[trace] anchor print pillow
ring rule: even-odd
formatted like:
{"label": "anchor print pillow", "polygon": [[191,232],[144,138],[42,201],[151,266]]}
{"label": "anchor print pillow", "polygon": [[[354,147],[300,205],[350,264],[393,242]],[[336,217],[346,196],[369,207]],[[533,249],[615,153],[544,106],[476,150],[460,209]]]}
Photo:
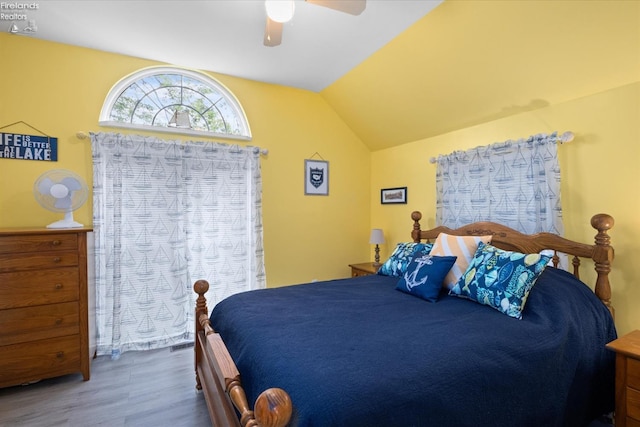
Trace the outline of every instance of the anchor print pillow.
{"label": "anchor print pillow", "polygon": [[416,296],[431,302],[436,302],[442,287],[442,283],[445,277],[454,264],[457,258],[456,256],[443,256],[417,255],[410,261],[406,271],[397,283],[396,289]]}
{"label": "anchor print pillow", "polygon": [[405,242],[403,243],[398,243],[391,256],[381,266],[378,271],[378,275],[393,276],[401,277],[404,274],[411,259],[416,254],[429,254],[433,245],[430,243],[425,243]]}

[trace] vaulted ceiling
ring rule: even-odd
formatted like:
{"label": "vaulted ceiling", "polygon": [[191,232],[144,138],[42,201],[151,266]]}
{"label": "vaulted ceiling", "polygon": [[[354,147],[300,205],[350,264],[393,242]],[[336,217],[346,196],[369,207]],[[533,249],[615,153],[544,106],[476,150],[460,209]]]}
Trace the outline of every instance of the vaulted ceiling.
{"label": "vaulted ceiling", "polygon": [[[250,79],[306,89],[320,93],[371,150],[382,149],[575,99],[640,80],[640,2],[619,0],[554,0],[485,0],[481,1],[369,0],[365,12],[355,17],[297,0],[294,19],[284,26],[283,41],[279,47],[265,47],[262,43],[265,14],[262,0],[172,1],[71,1],[45,0],[38,3],[38,9],[23,12],[36,21],[38,30],[32,37],[130,55]],[[17,21],[20,30],[28,21]]]}
{"label": "vaulted ceiling", "polygon": [[[388,44],[322,92],[326,99],[368,146],[374,150],[422,139],[525,112],[535,112],[543,108],[635,82],[640,81],[640,1],[455,1],[447,0]],[[547,128],[541,115],[539,119],[541,131],[556,130]]]}

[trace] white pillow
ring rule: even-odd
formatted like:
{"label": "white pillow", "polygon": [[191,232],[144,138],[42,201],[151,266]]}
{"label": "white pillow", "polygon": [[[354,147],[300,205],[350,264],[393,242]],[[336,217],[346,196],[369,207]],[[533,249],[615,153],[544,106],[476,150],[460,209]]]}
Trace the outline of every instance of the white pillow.
{"label": "white pillow", "polygon": [[492,235],[482,236],[457,236],[440,233],[437,238],[430,253],[433,256],[457,256],[456,261],[451,269],[444,279],[443,286],[447,289],[451,290],[466,270],[470,262],[473,258],[480,242],[487,243],[491,242]]}

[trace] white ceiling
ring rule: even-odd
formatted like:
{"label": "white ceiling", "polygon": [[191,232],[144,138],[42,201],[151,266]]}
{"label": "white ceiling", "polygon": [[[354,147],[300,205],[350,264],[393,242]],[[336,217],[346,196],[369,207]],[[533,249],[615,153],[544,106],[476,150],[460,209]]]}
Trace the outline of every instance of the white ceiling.
{"label": "white ceiling", "polygon": [[[306,89],[318,92],[342,76],[438,5],[443,0],[368,0],[366,10],[358,17],[297,0],[294,19],[284,25],[282,44],[276,47],[264,47],[263,42],[265,19],[264,1],[258,0],[160,1],[95,0],[73,1],[42,0],[37,3],[37,10],[19,11],[2,9],[2,13],[19,13],[36,20],[37,32],[31,36],[36,38],[143,58],[265,82]],[[21,29],[28,25],[26,20],[17,20],[16,24]],[[12,22],[3,21],[7,31]]]}

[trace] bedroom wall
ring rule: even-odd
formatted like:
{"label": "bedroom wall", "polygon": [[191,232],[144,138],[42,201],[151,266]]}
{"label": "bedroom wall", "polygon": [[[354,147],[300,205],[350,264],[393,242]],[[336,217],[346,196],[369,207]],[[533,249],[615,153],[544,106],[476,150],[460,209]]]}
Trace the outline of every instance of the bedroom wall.
{"label": "bedroom wall", "polygon": [[[237,96],[244,108],[253,133],[251,144],[269,149],[269,154],[262,158],[264,240],[268,286],[273,286],[350,276],[349,263],[366,261],[369,256],[368,235],[369,231],[370,163],[369,151],[317,93],[208,73],[225,85]],[[0,159],[0,227],[43,226],[57,219],[58,215],[41,209],[32,195],[32,183],[44,171],[56,168],[70,169],[81,175],[91,184],[91,158],[90,141],[76,138],[77,131],[119,131],[98,126],[97,120],[104,99],[110,88],[122,77],[141,68],[160,64],[151,61],[1,33],[0,50],[3,60],[0,88],[0,127],[21,121],[59,139],[58,163]],[[330,164],[329,196],[304,196],[304,160],[317,153]],[[92,215],[90,201],[74,214],[76,219],[90,226]],[[5,131],[38,134],[25,126],[13,126]],[[155,134],[162,138],[188,138],[164,134]]]}
{"label": "bedroom wall", "polygon": [[[595,231],[590,225],[591,215],[603,212],[613,216],[616,223],[610,234],[616,253],[610,278],[613,291],[612,302],[616,310],[616,323],[620,334],[640,327],[640,263],[640,222],[638,215],[640,211],[640,168],[640,81],[548,107],[410,143],[394,148],[372,152],[371,226],[384,228],[388,243],[381,248],[386,257],[398,241],[410,241],[411,212],[418,209],[423,213],[422,228],[434,227],[435,223],[435,164],[430,163],[429,158],[454,151],[544,132],[573,130],[575,141],[559,146],[559,155],[562,174],[561,191],[566,238],[592,243]],[[408,186],[408,203],[404,205],[379,205],[379,188]],[[583,279],[588,283],[594,283],[595,274],[589,266],[582,269]]]}

